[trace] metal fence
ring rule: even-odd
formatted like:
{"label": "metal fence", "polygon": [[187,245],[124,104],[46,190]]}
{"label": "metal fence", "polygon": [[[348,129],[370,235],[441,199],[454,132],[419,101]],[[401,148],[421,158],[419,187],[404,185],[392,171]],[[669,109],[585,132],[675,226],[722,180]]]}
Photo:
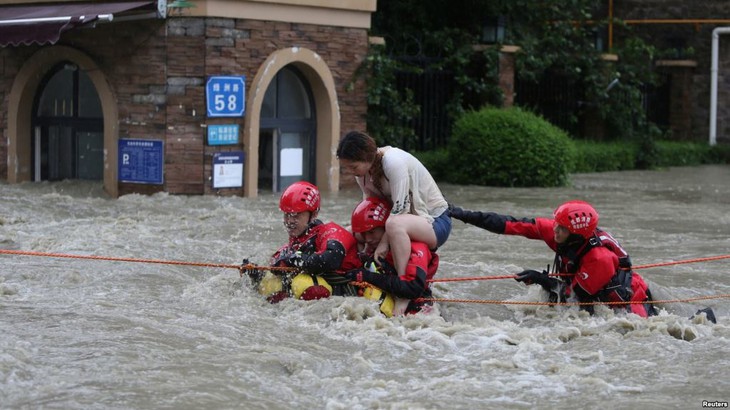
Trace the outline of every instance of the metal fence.
{"label": "metal fence", "polygon": [[[452,72],[430,68],[424,61],[422,72],[417,73],[404,71],[396,73],[396,86],[402,92],[407,89],[412,90],[415,102],[420,108],[420,116],[400,125],[412,128],[416,136],[416,141],[402,141],[400,146],[408,150],[429,151],[447,146],[453,123],[448,111],[448,105],[454,94],[455,88],[455,80]],[[546,75],[537,82],[528,82],[515,79],[515,105],[531,110],[575,137],[584,137],[585,131],[595,124],[589,124],[586,113],[591,110],[590,104],[585,101],[585,92],[581,85],[573,83],[564,77],[557,75]],[[664,76],[658,86],[644,88],[642,99],[642,106],[648,120],[665,129],[669,126],[670,77]],[[629,98],[617,94],[616,98]]]}
{"label": "metal fence", "polygon": [[418,116],[406,124],[399,124],[412,128],[416,136],[416,141],[402,141],[401,146],[405,149],[422,151],[433,150],[445,146],[451,133],[452,121],[448,112],[448,104],[453,95],[455,82],[453,72],[426,67],[419,73],[403,71],[396,73],[396,87],[401,91],[409,89],[413,92],[414,102],[421,108]]}
{"label": "metal fence", "polygon": [[584,99],[584,91],[582,87],[569,81],[564,77],[557,75],[546,75],[537,82],[531,82],[515,80],[515,105],[526,108],[542,116],[554,125],[573,135],[580,135],[583,125],[583,111],[587,108]]}

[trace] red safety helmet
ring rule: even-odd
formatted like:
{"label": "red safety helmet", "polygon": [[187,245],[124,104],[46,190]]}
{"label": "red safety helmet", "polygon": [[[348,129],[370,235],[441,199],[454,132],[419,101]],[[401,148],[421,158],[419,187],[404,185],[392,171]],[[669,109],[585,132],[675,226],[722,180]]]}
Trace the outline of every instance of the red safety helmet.
{"label": "red safety helmet", "polygon": [[290,185],[284,192],[281,197],[279,206],[281,211],[288,213],[297,213],[306,211],[313,212],[317,212],[320,208],[320,194],[318,188],[314,185],[305,181],[299,181]]}
{"label": "red safety helmet", "polygon": [[351,228],[354,233],[360,233],[368,231],[376,227],[383,227],[390,213],[391,207],[389,203],[377,197],[369,197],[358,204],[354,210],[351,217]]}
{"label": "red safety helmet", "polygon": [[565,227],[572,233],[580,235],[586,238],[590,238],[593,234],[598,225],[599,217],[598,213],[589,203],[578,200],[574,200],[566,202],[558,207],[554,212],[555,223]]}

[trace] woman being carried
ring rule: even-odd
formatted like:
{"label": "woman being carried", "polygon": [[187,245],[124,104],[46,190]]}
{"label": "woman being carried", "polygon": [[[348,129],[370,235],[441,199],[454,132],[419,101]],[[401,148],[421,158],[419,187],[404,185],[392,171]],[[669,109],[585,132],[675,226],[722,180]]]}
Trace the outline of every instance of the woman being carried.
{"label": "woman being carried", "polygon": [[337,155],[344,173],[353,174],[363,193],[363,199],[373,196],[383,198],[392,204],[391,214],[386,223],[385,232],[374,253],[376,262],[382,260],[391,251],[398,276],[404,276],[411,251],[411,241],[423,242],[433,251],[444,244],[451,231],[451,220],[448,210],[448,204],[430,173],[419,160],[409,153],[398,148],[387,146],[378,148],[373,138],[363,132],[351,131],[342,138],[337,149]]}

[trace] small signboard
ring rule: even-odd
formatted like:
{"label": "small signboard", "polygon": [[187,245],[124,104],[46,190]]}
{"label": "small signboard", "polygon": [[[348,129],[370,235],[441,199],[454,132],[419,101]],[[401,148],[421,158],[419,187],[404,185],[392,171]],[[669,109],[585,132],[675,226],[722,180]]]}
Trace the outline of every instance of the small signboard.
{"label": "small signboard", "polygon": [[234,188],[243,186],[243,175],[244,153],[240,151],[235,151],[231,152],[222,152],[214,153],[213,158],[213,188]]}
{"label": "small signboard", "polygon": [[120,139],[118,143],[118,173],[120,182],[147,184],[163,184],[163,166],[164,162],[163,145],[163,141],[159,140],[125,139]]}
{"label": "small signboard", "polygon": [[239,124],[211,125],[210,123],[207,128],[208,145],[230,145],[238,143],[239,131]]}
{"label": "small signboard", "polygon": [[303,158],[304,152],[302,148],[285,148],[281,150],[281,159],[280,176],[303,176]]}
{"label": "small signboard", "polygon": [[210,76],[206,85],[206,95],[207,117],[242,117],[245,111],[245,76]]}

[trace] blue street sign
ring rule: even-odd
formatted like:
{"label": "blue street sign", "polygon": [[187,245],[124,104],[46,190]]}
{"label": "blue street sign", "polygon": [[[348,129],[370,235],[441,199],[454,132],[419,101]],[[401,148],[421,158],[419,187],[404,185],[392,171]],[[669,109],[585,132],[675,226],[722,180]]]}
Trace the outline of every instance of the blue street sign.
{"label": "blue street sign", "polygon": [[159,140],[125,139],[118,140],[118,170],[120,182],[151,184],[163,184],[163,165],[164,161],[163,150],[163,142]]}
{"label": "blue street sign", "polygon": [[206,95],[207,117],[242,117],[245,111],[245,76],[210,76],[206,85]]}
{"label": "blue street sign", "polygon": [[239,135],[239,124],[209,124],[207,127],[208,145],[229,145],[238,143]]}

